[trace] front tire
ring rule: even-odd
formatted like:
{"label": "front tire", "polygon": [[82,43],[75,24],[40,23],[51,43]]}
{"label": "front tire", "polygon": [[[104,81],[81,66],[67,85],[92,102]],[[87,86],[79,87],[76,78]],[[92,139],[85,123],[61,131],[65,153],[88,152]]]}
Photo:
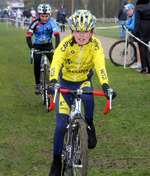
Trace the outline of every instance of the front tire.
{"label": "front tire", "polygon": [[49,66],[48,65],[44,65],[44,71],[42,72],[41,70],[41,92],[42,102],[44,106],[46,103],[46,107],[47,111],[49,111],[50,103],[50,99],[47,94],[47,88],[49,80]]}
{"label": "front tire", "polygon": [[[87,128],[85,122],[81,119],[76,119],[75,122],[76,126],[73,132],[72,137],[72,141],[69,141],[68,146],[71,142],[72,144],[72,153],[71,151],[72,156],[71,161],[72,161],[71,166],[68,166],[68,158],[66,155],[66,160],[64,163],[63,175],[66,176],[87,176],[88,158],[88,143]],[[65,154],[68,155],[69,155],[69,153]]]}
{"label": "front tire", "polygon": [[45,81],[44,70],[42,70],[40,74],[40,83],[41,81],[40,85],[40,89],[42,101],[42,103],[44,106],[46,102],[45,97]]}
{"label": "front tire", "polygon": [[49,112],[50,102],[51,101],[50,98],[50,96],[49,98],[47,92],[47,88],[49,81],[49,66],[48,65],[44,65],[44,71],[45,77],[44,75],[45,81],[45,101],[47,112]]}

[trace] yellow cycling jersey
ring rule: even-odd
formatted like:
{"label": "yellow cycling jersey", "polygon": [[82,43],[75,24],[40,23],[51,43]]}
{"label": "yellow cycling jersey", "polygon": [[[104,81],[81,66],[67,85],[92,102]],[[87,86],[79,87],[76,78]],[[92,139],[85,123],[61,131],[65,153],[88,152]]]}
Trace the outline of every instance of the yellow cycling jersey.
{"label": "yellow cycling jersey", "polygon": [[60,76],[65,80],[73,82],[79,82],[84,81],[91,77],[93,74],[92,68],[94,67],[95,69],[101,84],[107,83],[108,85],[108,79],[106,70],[105,65],[105,60],[104,56],[103,49],[100,42],[96,37],[92,36],[89,41],[86,45],[80,46],[75,42],[74,41],[73,43],[74,39],[72,34],[67,37],[63,39],[57,48],[54,53],[53,60],[51,65],[50,74],[50,82],[53,78],[54,79],[58,80],[58,76],[60,71]]}

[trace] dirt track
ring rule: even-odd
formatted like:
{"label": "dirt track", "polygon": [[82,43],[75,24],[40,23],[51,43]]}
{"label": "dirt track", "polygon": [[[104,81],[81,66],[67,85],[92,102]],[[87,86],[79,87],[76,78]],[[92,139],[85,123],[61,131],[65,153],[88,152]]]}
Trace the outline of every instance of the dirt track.
{"label": "dirt track", "polygon": [[[93,35],[95,36],[99,39],[101,43],[104,50],[105,58],[109,59],[109,50],[112,44],[116,42],[118,40],[114,39],[105,37],[97,35]],[[71,31],[69,30],[64,31],[66,32],[60,32],[60,36],[61,40],[70,34],[71,34]]]}

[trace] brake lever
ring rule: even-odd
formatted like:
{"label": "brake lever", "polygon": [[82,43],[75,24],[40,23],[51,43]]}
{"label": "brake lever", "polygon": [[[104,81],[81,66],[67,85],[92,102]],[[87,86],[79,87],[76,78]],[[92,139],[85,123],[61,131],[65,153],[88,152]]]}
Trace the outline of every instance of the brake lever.
{"label": "brake lever", "polygon": [[108,90],[108,94],[110,102],[110,109],[112,109],[112,101],[113,89],[109,88]]}
{"label": "brake lever", "polygon": [[54,104],[56,100],[57,93],[60,87],[60,84],[56,83],[54,86],[55,91],[54,96]]}
{"label": "brake lever", "polygon": [[31,65],[33,62],[33,57],[34,49],[32,47],[31,51],[30,60]]}

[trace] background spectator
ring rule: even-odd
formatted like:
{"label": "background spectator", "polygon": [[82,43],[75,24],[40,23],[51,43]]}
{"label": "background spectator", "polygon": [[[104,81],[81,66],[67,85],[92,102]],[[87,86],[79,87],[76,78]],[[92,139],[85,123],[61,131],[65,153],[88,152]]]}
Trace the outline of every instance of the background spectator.
{"label": "background spectator", "polygon": [[31,7],[31,11],[30,12],[32,19],[33,22],[36,18],[37,20],[37,14],[33,7]]}
{"label": "background spectator", "polygon": [[12,20],[12,24],[15,25],[16,19],[17,13],[16,15],[16,10],[14,10],[14,12],[13,10],[11,14]]}
{"label": "background spectator", "polygon": [[124,30],[123,25],[125,25],[127,18],[127,14],[125,9],[125,5],[127,5],[127,4],[126,0],[121,6],[120,11],[119,9],[118,17],[120,26],[119,31],[120,38],[125,38],[126,34],[125,33],[125,28]]}
{"label": "background spectator", "polygon": [[[128,17],[129,15],[129,19],[125,25],[127,29],[133,33],[135,22],[135,6],[132,4],[127,4],[125,7],[125,8],[127,12]],[[136,64],[131,66],[131,68],[136,69],[141,69],[141,63],[140,54],[138,42],[136,46],[137,56],[137,62]],[[134,39],[130,37],[133,41]]]}
{"label": "background spectator", "polygon": [[31,15],[29,10],[25,9],[23,13],[24,21],[24,25],[25,25],[29,26],[30,24],[30,19]]}
{"label": "background spectator", "polygon": [[1,18],[1,22],[4,22],[4,9],[2,7],[0,13]]}
{"label": "background spectator", "polygon": [[[148,43],[150,40],[150,4],[149,0],[138,0],[136,5],[135,14],[135,25],[134,32],[135,36],[139,37],[142,41],[148,44]],[[141,60],[142,68],[140,72],[141,73],[146,73],[146,68],[148,68],[148,72],[150,75],[150,56],[149,51],[146,45],[145,45],[140,42],[139,43],[139,47],[141,56]]]}
{"label": "background spectator", "polygon": [[16,15],[19,28],[21,25],[21,19],[22,15],[23,15],[21,10],[19,9],[17,9]]}
{"label": "background spectator", "polygon": [[65,23],[67,22],[66,17],[67,15],[66,10],[65,10],[63,5],[61,5],[60,8],[57,13],[56,17],[56,21],[60,23],[60,26],[61,32],[65,32]]}

